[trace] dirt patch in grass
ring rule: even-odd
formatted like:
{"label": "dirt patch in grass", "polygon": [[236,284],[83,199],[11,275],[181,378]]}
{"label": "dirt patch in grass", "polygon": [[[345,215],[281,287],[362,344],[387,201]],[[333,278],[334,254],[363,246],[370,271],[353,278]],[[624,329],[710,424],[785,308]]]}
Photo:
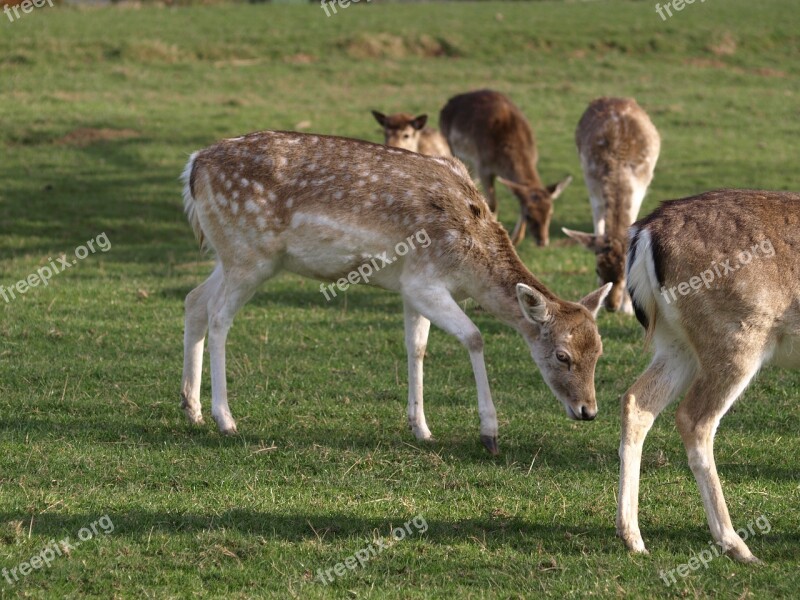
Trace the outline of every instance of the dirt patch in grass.
{"label": "dirt patch in grass", "polygon": [[362,33],[345,39],[341,45],[352,58],[404,58],[409,56],[434,58],[441,57],[452,57],[461,56],[461,53],[453,43],[443,38],[435,38],[427,34],[408,36],[399,36],[388,33]]}
{"label": "dirt patch in grass", "polygon": [[54,143],[58,144],[84,147],[95,143],[123,139],[129,139],[139,137],[140,133],[131,129],[90,128],[83,127],[74,130],[61,138],[57,139]]}
{"label": "dirt patch in grass", "polygon": [[786,78],[789,76],[787,72],[766,67],[754,69],[746,69],[739,67],[730,65],[719,59],[695,58],[690,58],[683,61],[684,64],[699,68],[722,69],[726,69],[738,74],[754,74],[762,77],[779,78]]}
{"label": "dirt patch in grass", "polygon": [[731,56],[736,53],[738,45],[735,36],[730,32],[725,32],[713,43],[706,48],[716,56]]}

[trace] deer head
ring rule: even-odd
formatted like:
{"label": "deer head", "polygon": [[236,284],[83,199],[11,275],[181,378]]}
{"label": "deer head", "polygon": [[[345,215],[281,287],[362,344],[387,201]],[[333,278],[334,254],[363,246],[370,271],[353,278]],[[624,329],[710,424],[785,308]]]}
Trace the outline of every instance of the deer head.
{"label": "deer head", "polygon": [[579,242],[596,255],[596,272],[601,283],[613,285],[605,301],[606,308],[612,312],[619,310],[625,297],[625,272],[627,245],[623,240],[612,238],[607,235],[599,236],[562,228],[562,230],[566,235]]}
{"label": "deer head", "polygon": [[578,420],[593,420],[597,413],[594,379],[595,366],[602,351],[602,344],[595,320],[600,307],[611,286],[608,284],[589,294],[577,303],[555,302],[530,286],[520,283],[516,287],[517,297],[524,316],[533,327],[533,331],[525,337],[533,358],[549,387],[563,405],[569,417]]}
{"label": "deer head", "polygon": [[[545,246],[549,244],[549,227],[553,212],[553,202],[559,197],[572,181],[572,177],[568,176],[561,181],[544,188],[540,186],[514,182],[500,177],[496,179],[511,190],[519,200],[521,209],[522,229],[519,237],[524,237],[524,228],[527,227],[539,246]],[[520,240],[514,240],[515,244]]]}
{"label": "deer head", "polygon": [[420,133],[427,123],[427,115],[423,114],[415,117],[405,113],[400,113],[388,116],[373,110],[372,113],[376,120],[384,130],[385,145],[404,149],[417,152],[419,147]]}

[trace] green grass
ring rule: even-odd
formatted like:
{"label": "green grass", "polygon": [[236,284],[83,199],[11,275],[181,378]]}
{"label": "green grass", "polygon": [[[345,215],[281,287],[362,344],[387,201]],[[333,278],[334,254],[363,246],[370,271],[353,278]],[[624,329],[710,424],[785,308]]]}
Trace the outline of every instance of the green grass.
{"label": "green grass", "polygon": [[[660,201],[722,186],[796,190],[800,109],[800,25],[794,1],[718,0],[690,5],[663,23],[650,2],[384,4],[360,2],[327,19],[319,6],[231,6],[180,8],[37,9],[12,24],[0,17],[0,284],[8,286],[105,231],[112,245],[14,301],[0,305],[0,568],[12,569],[55,539],[71,536],[107,513],[115,527],[11,586],[0,578],[0,597],[446,598],[718,596],[728,598],[794,597],[800,580],[800,439],[796,423],[800,373],[766,369],[722,423],[715,450],[734,524],[740,527],[765,515],[773,530],[748,542],[766,566],[746,568],[721,557],[667,589],[658,576],[706,548],[711,536],[670,408],[657,423],[645,446],[640,522],[651,556],[630,556],[614,535],[619,436],[618,397],[649,362],[635,320],[603,313],[599,322],[605,347],[596,382],[601,413],[595,423],[571,423],[543,382],[519,336],[481,312],[469,311],[485,336],[487,363],[501,427],[501,457],[492,460],[479,444],[475,388],[465,349],[435,330],[427,353],[427,417],[437,443],[417,444],[405,426],[406,379],[400,301],[394,294],[360,287],[326,304],[314,282],[287,275],[270,282],[239,315],[227,343],[230,401],[241,435],[223,439],[209,421],[207,363],[203,396],[209,424],[190,428],[178,407],[182,359],[183,297],[210,273],[211,262],[199,252],[182,212],[178,176],[189,153],[223,136],[311,121],[310,131],[380,139],[369,109],[436,113],[450,95],[482,86],[507,92],[530,118],[539,138],[542,177],[550,183],[571,172],[576,180],[556,206],[552,246],[541,250],[526,241],[519,252],[534,273],[563,297],[576,299],[595,286],[593,256],[564,240],[559,228],[591,229],[590,211],[573,142],[574,127],[589,100],[600,95],[634,95],[649,112],[664,138],[662,154],[643,214]],[[312,578],[418,514],[430,526],[326,587]],[[129,136],[77,145],[81,128],[127,130]],[[512,226],[515,201],[504,190],[500,199],[502,221]]]}

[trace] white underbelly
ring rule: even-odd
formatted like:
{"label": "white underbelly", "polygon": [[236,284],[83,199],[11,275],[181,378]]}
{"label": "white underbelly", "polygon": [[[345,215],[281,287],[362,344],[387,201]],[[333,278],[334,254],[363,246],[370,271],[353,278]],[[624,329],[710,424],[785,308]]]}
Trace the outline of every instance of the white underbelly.
{"label": "white underbelly", "polygon": [[305,277],[332,282],[346,280],[352,285],[360,284],[372,285],[393,290],[399,289],[406,255],[421,248],[409,248],[417,240],[396,242],[387,238],[386,232],[350,225],[345,227],[326,217],[317,215],[310,216],[299,213],[292,220],[291,227],[282,234],[284,250],[280,268]]}

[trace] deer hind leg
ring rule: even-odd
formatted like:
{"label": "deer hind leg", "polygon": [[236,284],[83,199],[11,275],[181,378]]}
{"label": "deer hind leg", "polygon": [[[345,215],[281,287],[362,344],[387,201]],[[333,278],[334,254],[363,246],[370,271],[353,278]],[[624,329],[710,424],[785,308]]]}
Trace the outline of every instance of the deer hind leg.
{"label": "deer hind leg", "polygon": [[689,465],[698,484],[712,536],[715,542],[734,559],[750,563],[759,562],[733,528],[716,468],[713,452],[714,435],[722,417],[747,386],[760,366],[760,360],[747,365],[728,365],[723,369],[706,369],[693,384],[677,410],[676,422],[687,452]]}
{"label": "deer hind leg", "polygon": [[622,427],[619,451],[620,461],[620,476],[616,525],[617,535],[622,538],[628,549],[634,552],[646,552],[638,522],[638,506],[641,460],[644,441],[658,414],[685,390],[694,375],[696,369],[694,360],[687,352],[671,346],[668,351],[657,351],[652,363],[623,396],[621,403],[621,415]]}
{"label": "deer hind leg", "polygon": [[260,283],[272,274],[271,268],[264,272],[263,267],[257,278],[251,273],[244,275],[237,271],[225,272],[223,281],[209,301],[208,308],[208,342],[211,364],[212,408],[212,414],[222,434],[235,434],[237,429],[229,408],[227,397],[226,372],[226,339],[236,313],[252,296]]}
{"label": "deer hind leg", "polygon": [[423,403],[423,363],[430,327],[430,321],[414,309],[406,301],[404,305],[405,339],[408,356],[408,423],[417,440],[432,440],[432,436],[425,419]]}
{"label": "deer hind leg", "polygon": [[468,349],[477,387],[481,441],[490,453],[496,456],[499,452],[497,441],[498,428],[496,411],[492,401],[484,359],[482,336],[477,328],[462,310],[446,289],[432,288],[425,286],[414,289],[404,288],[404,301],[438,327],[457,338]]}
{"label": "deer hind leg", "polygon": [[185,302],[184,363],[182,381],[181,395],[182,401],[181,406],[190,422],[198,425],[203,423],[200,400],[200,390],[202,369],[204,341],[208,322],[208,306],[209,298],[215,294],[222,283],[223,277],[222,265],[218,263],[212,273],[207,280],[187,295]]}
{"label": "deer hind leg", "polygon": [[495,189],[495,175],[490,172],[481,172],[479,176],[480,182],[486,197],[487,203],[492,213],[497,213],[497,203]]}

